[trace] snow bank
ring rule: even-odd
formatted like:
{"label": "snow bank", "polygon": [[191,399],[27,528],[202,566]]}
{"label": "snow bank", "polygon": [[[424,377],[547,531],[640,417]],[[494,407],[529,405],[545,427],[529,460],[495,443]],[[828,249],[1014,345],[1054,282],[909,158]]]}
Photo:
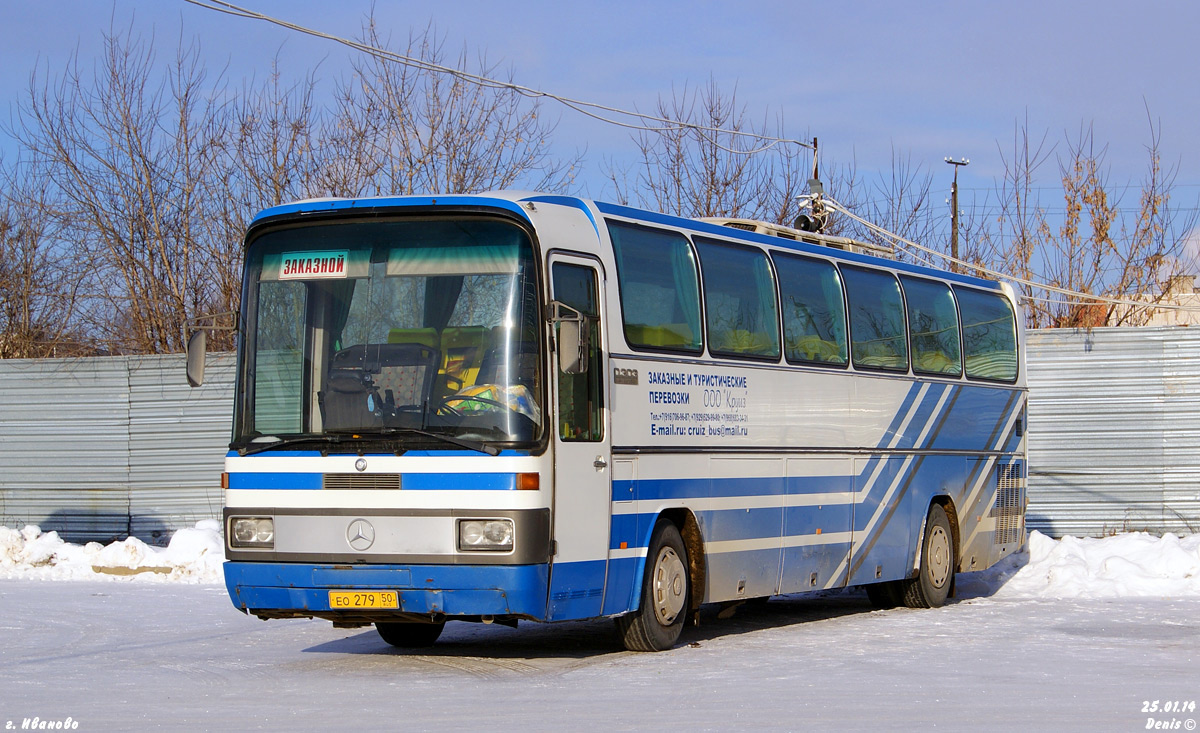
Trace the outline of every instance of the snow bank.
{"label": "snow bank", "polygon": [[1169,533],[1160,537],[1141,532],[1121,534],[1103,538],[1085,538],[1067,537],[1056,541],[1034,530],[1030,535],[1025,551],[1005,560],[988,570],[959,576],[958,587],[962,595],[989,595],[1001,598],[1075,598],[1200,596],[1200,534],[1181,538]]}
{"label": "snow bank", "polygon": [[67,580],[108,578],[170,581],[196,583],[218,583],[222,581],[223,545],[219,521],[203,519],[192,528],[177,529],[166,548],[152,547],[133,537],[104,546],[94,541],[83,546],[63,542],[55,531],[44,533],[36,525],[28,525],[19,531],[0,525],[0,578]]}
{"label": "snow bank", "polygon": [[[1099,539],[1067,537],[1056,541],[1034,530],[1024,551],[983,572],[960,574],[957,583],[960,597],[984,596],[1020,598],[1072,598],[1200,596],[1200,534],[1182,538],[1169,534],[1159,537],[1143,533],[1127,533]],[[167,548],[154,548],[133,537],[104,547],[95,542],[82,546],[63,542],[55,532],[42,533],[38,526],[27,526],[19,531],[0,526],[0,578],[45,579],[128,579],[204,583],[222,583],[223,544],[218,521],[205,519],[192,528],[176,530]]]}

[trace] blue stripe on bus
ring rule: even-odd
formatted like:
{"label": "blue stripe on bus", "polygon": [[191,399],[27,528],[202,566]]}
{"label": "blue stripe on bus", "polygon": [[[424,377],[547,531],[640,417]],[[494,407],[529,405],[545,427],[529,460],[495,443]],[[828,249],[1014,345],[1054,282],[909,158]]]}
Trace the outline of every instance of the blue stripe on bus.
{"label": "blue stripe on bus", "polygon": [[[401,489],[412,491],[437,490],[490,490],[494,491],[515,490],[516,482],[515,474],[509,473],[406,473],[401,475]],[[241,490],[322,490],[324,473],[230,472],[229,477],[229,488]]]}
{"label": "blue stripe on bus", "polygon": [[637,530],[639,518],[638,514],[621,514],[611,516],[610,535],[610,549],[626,549],[621,547],[621,543],[625,543],[626,547],[638,547],[638,534]]}
{"label": "blue stripe on bus", "polygon": [[[825,533],[850,532],[853,513],[852,504],[841,503],[816,506],[776,507],[745,509],[702,510],[694,513],[707,542],[755,539],[770,537],[815,537]],[[638,514],[613,515],[611,521],[609,550],[643,548],[648,545],[649,533],[642,530],[652,526],[658,515],[657,511]]]}
{"label": "blue stripe on bus", "polygon": [[406,490],[516,490],[516,475],[511,473],[404,473],[401,478],[401,489]]}
{"label": "blue stripe on bus", "polygon": [[613,481],[613,501],[627,502],[631,499],[644,500],[674,500],[700,498],[724,498],[799,495],[846,492],[853,490],[853,482],[856,477],[860,486],[873,471],[878,458],[872,458],[867,461],[861,474],[857,477],[844,475],[736,478],[674,479],[646,479]]}
{"label": "blue stripe on bus", "polygon": [[846,476],[832,475],[834,476],[794,476],[786,478],[787,495],[798,495],[839,492],[847,492],[852,490],[852,477]]}
{"label": "blue stripe on bus", "polygon": [[783,517],[784,536],[804,536],[815,535],[819,532],[824,533],[846,532],[850,530],[854,508],[849,504],[831,505],[791,507],[784,508]]}
{"label": "blue stripe on bus", "polygon": [[[631,498],[645,500],[677,499],[703,497],[721,497],[783,495],[787,489],[786,480],[778,477],[757,477],[753,478],[643,479],[628,481],[613,481],[613,501],[627,501]],[[634,487],[634,495],[631,497],[630,486]]]}
{"label": "blue stripe on bus", "polygon": [[228,487],[232,490],[322,490],[323,473],[270,473],[248,472],[230,472],[228,478]]}

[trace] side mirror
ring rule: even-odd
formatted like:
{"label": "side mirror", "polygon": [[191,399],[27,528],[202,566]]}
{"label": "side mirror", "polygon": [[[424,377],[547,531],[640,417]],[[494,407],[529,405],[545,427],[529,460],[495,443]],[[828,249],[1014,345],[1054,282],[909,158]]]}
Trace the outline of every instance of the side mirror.
{"label": "side mirror", "polygon": [[198,329],[192,333],[188,340],[187,346],[186,375],[189,386],[194,388],[203,385],[204,376],[207,339],[206,330]]}
{"label": "side mirror", "polygon": [[558,325],[557,344],[559,369],[563,374],[572,375],[586,373],[588,366],[588,358],[590,346],[590,323],[588,318],[578,311],[558,301],[550,303],[553,310],[552,322]]}
{"label": "side mirror", "polygon": [[588,366],[588,358],[590,330],[586,321],[578,320],[565,320],[559,322],[558,343],[558,355],[559,369],[563,374],[572,375],[586,373]]}

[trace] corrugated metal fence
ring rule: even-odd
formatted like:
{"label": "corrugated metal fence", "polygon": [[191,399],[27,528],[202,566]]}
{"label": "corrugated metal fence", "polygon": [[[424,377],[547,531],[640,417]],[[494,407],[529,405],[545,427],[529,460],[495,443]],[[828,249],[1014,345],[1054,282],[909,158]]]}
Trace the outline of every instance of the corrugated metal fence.
{"label": "corrugated metal fence", "polygon": [[165,539],[169,532],[202,519],[219,517],[223,500],[219,481],[230,433],[234,364],[231,354],[209,355],[206,385],[193,391],[186,384],[182,355],[36,360],[0,360],[0,524],[14,528],[35,523],[47,531],[56,530],[71,541],[106,540],[133,535],[148,541]]}
{"label": "corrugated metal fence", "polygon": [[[194,390],[185,385],[183,355],[46,360],[0,360],[0,523],[14,528],[32,522],[75,541],[115,539],[132,534],[146,540],[163,539],[171,530],[220,515],[222,500],[219,479],[230,433],[234,362],[230,354],[209,354],[205,386]],[[1028,525],[1051,535],[1097,535],[1126,530],[1200,532],[1200,329],[1163,327],[1134,329],[1054,330],[1031,332],[1028,339],[1030,467]]]}
{"label": "corrugated metal fence", "polygon": [[1200,532],[1200,329],[1177,327],[1101,328],[1090,331],[1050,330],[1031,332],[1028,340],[1029,432],[1028,526],[1055,537],[1066,535],[1097,536],[1124,530],[1185,533]]}

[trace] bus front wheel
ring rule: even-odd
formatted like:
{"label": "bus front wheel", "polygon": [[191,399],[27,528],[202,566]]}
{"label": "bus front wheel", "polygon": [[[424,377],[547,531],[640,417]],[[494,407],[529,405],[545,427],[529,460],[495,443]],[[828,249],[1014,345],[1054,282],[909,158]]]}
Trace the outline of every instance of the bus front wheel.
{"label": "bus front wheel", "polygon": [[953,580],[956,562],[952,529],[945,511],[939,504],[932,504],[928,512],[924,529],[919,571],[917,577],[902,581],[902,597],[904,605],[913,608],[933,608],[942,606],[948,596]]}
{"label": "bus front wheel", "polygon": [[439,623],[379,622],[375,624],[377,631],[382,639],[390,645],[401,648],[419,648],[432,646],[439,637],[445,626],[445,621]]}
{"label": "bus front wheel", "polygon": [[663,519],[658,522],[654,530],[648,551],[640,605],[637,611],[615,619],[626,650],[634,651],[661,651],[671,648],[680,636],[689,607],[690,585],[687,552],[678,528],[668,520]]}

